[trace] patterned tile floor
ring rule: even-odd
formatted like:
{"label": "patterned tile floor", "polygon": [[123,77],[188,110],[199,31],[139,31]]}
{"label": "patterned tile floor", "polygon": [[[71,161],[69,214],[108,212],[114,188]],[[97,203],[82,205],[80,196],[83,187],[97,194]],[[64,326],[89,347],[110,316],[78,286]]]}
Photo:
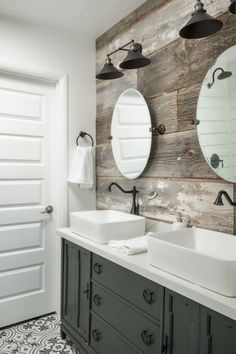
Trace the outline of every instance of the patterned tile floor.
{"label": "patterned tile floor", "polygon": [[60,334],[60,325],[58,317],[55,314],[46,316],[23,323],[19,324],[15,326],[0,330],[0,354],[37,354],[76,354],[76,350],[70,342],[61,339]]}

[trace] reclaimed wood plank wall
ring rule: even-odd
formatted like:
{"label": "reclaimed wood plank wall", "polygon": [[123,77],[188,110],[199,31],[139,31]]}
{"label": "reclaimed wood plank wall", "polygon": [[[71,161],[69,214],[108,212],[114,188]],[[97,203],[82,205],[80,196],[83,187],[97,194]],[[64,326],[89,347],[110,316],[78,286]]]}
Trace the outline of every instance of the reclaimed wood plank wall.
{"label": "reclaimed wood plank wall", "polygon": [[[213,205],[217,192],[223,188],[233,197],[234,185],[219,178],[208,166],[204,159],[199,145],[195,126],[191,123],[196,117],[197,100],[202,81],[209,68],[223,51],[236,43],[236,16],[230,15],[227,11],[229,0],[216,0],[207,6],[209,13],[223,20],[224,24],[223,30],[215,35],[205,39],[197,40],[185,40],[179,37],[178,32],[189,18],[193,10],[193,0],[149,0],[139,8],[97,39],[97,71],[103,66],[106,53],[133,39],[143,44],[143,54],[151,59],[152,63],[147,67],[137,70],[125,71],[125,76],[121,79],[110,81],[97,81],[97,118],[96,123],[97,145],[96,149],[97,199],[97,209],[114,209],[126,211],[130,210],[131,198],[115,189],[110,193],[106,191],[108,184],[113,181],[120,183],[124,188],[130,188],[135,184],[139,192],[140,214],[155,219],[170,222],[175,221],[176,216],[179,211],[189,216],[192,225],[230,233],[234,232],[236,219],[233,208],[226,203],[224,207]],[[116,101],[121,93],[126,89],[131,87],[136,88],[144,95],[150,110],[153,125],[166,124],[166,135],[153,137],[151,155],[145,171],[138,179],[130,181],[122,177],[116,166],[112,153],[111,145],[107,138],[110,134],[112,114]],[[154,191],[158,191],[158,198],[148,202],[147,195]],[[120,63],[125,53],[117,53],[114,57],[114,63]]]}

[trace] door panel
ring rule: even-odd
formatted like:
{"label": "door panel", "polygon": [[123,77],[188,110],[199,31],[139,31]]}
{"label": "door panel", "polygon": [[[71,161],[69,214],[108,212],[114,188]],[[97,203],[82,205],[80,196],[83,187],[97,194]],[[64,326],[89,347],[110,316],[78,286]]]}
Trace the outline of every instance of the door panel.
{"label": "door panel", "polygon": [[37,181],[33,181],[27,180],[29,181],[0,181],[0,206],[9,205],[14,205],[21,204],[25,205],[30,204],[41,204],[42,188],[44,187],[42,186],[43,182],[41,180]]}
{"label": "door panel", "polygon": [[67,241],[63,241],[63,252],[62,275],[62,314],[63,320],[65,320],[71,327],[75,327],[76,317],[76,299],[78,282],[77,281],[78,275],[77,266],[77,262],[76,257],[78,256],[77,251],[79,247],[74,244]]}
{"label": "door panel", "polygon": [[42,138],[35,138],[27,137],[29,138],[14,136],[0,136],[0,162],[4,161],[15,162],[17,161],[28,162],[34,161],[39,163],[42,162]]}
{"label": "door panel", "polygon": [[13,293],[15,296],[19,294],[26,293],[32,291],[40,290],[42,287],[42,265],[38,265],[33,267],[22,268],[19,270],[11,270],[0,275],[0,281],[1,285],[0,294],[0,299],[8,298],[12,296]]}
{"label": "door panel", "polygon": [[4,83],[5,79],[2,83],[0,90],[0,100],[1,104],[0,111],[0,115],[10,118],[26,118],[34,120],[40,120],[42,117],[42,102],[44,97],[43,92],[32,92],[32,88],[24,86],[28,90],[24,92],[23,86],[20,87],[20,82],[19,84],[12,85],[5,82]]}
{"label": "door panel", "polygon": [[55,277],[54,257],[52,255],[55,239],[54,215],[41,214],[42,210],[49,204],[55,207],[54,174],[55,164],[53,152],[54,146],[53,125],[55,121],[55,86],[48,83],[38,82],[31,80],[17,78],[13,76],[1,75],[0,80],[0,314],[0,327],[9,325],[51,312],[56,310]]}
{"label": "door panel", "polygon": [[200,335],[200,354],[236,354],[236,325],[234,321],[226,317],[208,309],[201,307]]}
{"label": "door panel", "polygon": [[198,321],[199,305],[191,300],[171,291],[166,288],[165,299],[165,305],[164,328],[163,348],[162,353],[169,354],[198,354]]}
{"label": "door panel", "polygon": [[62,321],[67,323],[83,338],[86,343],[88,343],[89,337],[90,306],[90,298],[91,256],[90,252],[68,241],[63,240],[63,251],[62,274]]}
{"label": "door panel", "polygon": [[39,223],[34,223],[30,224],[25,224],[16,226],[0,227],[0,255],[4,252],[16,251],[31,248],[37,248],[42,247],[42,232],[41,227],[43,226]]}

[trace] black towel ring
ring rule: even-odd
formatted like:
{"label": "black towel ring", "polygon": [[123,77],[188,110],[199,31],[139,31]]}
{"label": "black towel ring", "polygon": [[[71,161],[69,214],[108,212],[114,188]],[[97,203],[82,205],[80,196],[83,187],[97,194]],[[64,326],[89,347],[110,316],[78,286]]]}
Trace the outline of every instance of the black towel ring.
{"label": "black towel ring", "polygon": [[83,131],[81,131],[78,136],[76,140],[77,147],[78,145],[78,141],[81,136],[82,138],[86,136],[86,135],[90,137],[92,144],[92,146],[94,146],[94,142],[93,137],[89,134]]}

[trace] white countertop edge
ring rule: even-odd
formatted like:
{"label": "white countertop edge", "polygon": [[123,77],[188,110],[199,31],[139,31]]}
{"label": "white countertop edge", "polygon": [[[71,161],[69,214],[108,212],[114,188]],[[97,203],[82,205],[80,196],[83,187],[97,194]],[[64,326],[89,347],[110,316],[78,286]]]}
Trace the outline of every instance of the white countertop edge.
{"label": "white countertop edge", "polygon": [[128,256],[108,246],[97,243],[71,232],[70,228],[57,229],[58,236],[74,243],[113,262],[163,286],[205,306],[234,320],[236,320],[236,298],[227,297],[213,292],[173,275],[163,271],[148,264],[148,254],[146,253],[136,255]]}

